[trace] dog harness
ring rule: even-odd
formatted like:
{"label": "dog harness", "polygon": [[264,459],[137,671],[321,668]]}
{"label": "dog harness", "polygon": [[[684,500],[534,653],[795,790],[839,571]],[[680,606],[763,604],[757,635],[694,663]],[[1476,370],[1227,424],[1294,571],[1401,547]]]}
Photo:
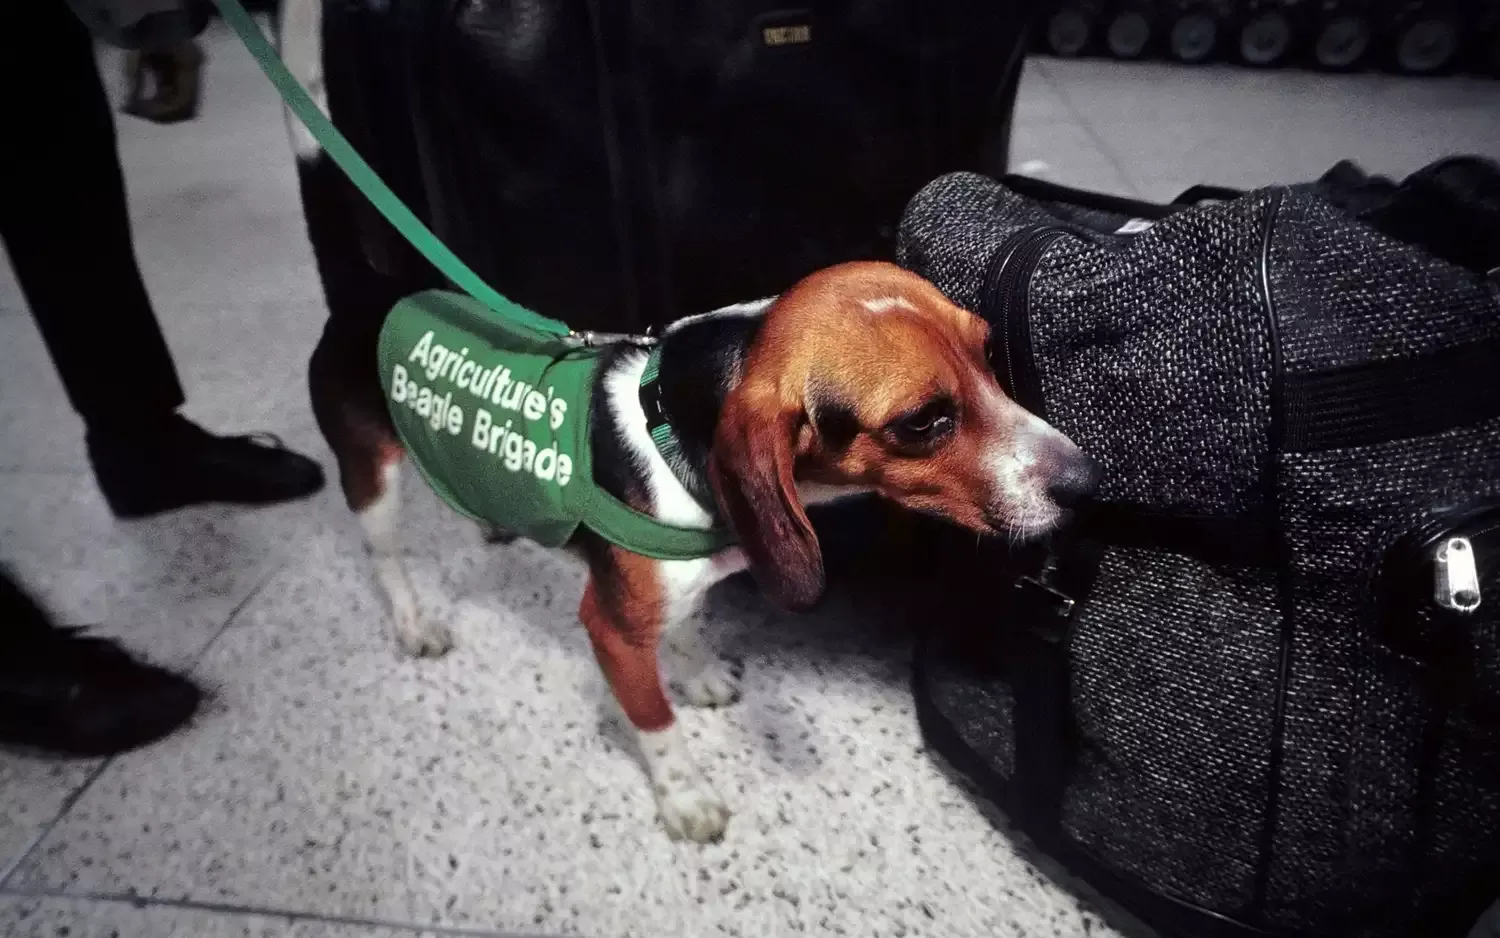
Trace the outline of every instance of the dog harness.
{"label": "dog harness", "polygon": [[728,546],[732,539],[721,529],[707,531],[670,526],[626,506],[594,483],[592,474],[590,432],[592,391],[599,372],[601,348],[575,346],[509,328],[493,311],[469,297],[446,291],[429,291],[404,298],[390,311],[379,336],[378,355],[381,382],[398,435],[427,484],[455,511],[550,547],[562,546],[581,524],[628,550],[665,560],[702,557]]}

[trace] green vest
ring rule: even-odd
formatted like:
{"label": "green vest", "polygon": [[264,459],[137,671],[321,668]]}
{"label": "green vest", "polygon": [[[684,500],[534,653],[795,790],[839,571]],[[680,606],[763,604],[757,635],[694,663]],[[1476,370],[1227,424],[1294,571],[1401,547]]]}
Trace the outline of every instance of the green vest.
{"label": "green vest", "polygon": [[528,330],[507,328],[504,320],[477,300],[451,291],[428,291],[402,299],[386,318],[378,342],[379,377],[398,436],[429,486],[453,509],[477,521],[487,522],[551,548],[565,544],[581,524],[630,551],[662,559],[690,559],[714,553],[733,542],[726,531],[679,528],[659,522],[624,505],[594,484],[590,454],[590,403],[600,361],[600,348],[576,347]]}

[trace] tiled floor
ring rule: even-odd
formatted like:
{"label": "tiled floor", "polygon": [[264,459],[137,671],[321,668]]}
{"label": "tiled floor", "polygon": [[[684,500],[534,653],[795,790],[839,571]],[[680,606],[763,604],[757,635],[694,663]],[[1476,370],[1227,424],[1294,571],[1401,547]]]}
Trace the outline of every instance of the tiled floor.
{"label": "tiled floor", "polygon": [[[619,734],[602,724],[598,674],[573,617],[580,575],[560,557],[525,546],[485,550],[467,526],[447,524],[432,498],[417,489],[410,546],[424,599],[454,623],[460,650],[438,663],[399,662],[385,638],[358,539],[332,491],[307,504],[258,512],[204,508],[141,524],[112,521],[86,473],[77,425],[9,274],[0,264],[0,551],[67,621],[100,622],[154,658],[190,667],[216,691],[214,703],[190,731],[148,751],[102,762],[56,763],[0,752],[0,935],[358,938],[380,934],[774,935],[794,932],[855,935],[1032,936],[1111,934],[1092,912],[1038,874],[921,752],[908,697],[904,640],[879,626],[879,613],[848,596],[812,620],[774,617],[750,594],[728,590],[715,608],[716,632],[748,663],[747,699],[726,714],[685,717],[707,769],[738,810],[727,843],[703,849],[671,845],[655,827],[649,796]],[[327,462],[306,402],[303,366],[323,316],[273,92],[235,45],[213,38],[203,118],[180,128],[120,125],[141,259],[190,394],[190,412],[215,428],[268,428]],[[1028,69],[1017,122],[1014,165],[1062,182],[1163,199],[1200,180],[1235,185],[1306,179],[1344,156],[1393,174],[1456,150],[1500,155],[1500,83],[1321,76],[1039,60]]]}

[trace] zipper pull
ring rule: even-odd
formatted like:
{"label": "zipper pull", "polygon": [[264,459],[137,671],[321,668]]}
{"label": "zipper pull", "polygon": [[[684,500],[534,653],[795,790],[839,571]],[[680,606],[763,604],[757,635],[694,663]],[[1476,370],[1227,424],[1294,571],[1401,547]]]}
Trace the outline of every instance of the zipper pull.
{"label": "zipper pull", "polygon": [[1442,542],[1437,549],[1435,557],[1435,599],[1438,605],[1446,609],[1467,614],[1478,608],[1481,602],[1480,584],[1472,545],[1467,537],[1455,537]]}

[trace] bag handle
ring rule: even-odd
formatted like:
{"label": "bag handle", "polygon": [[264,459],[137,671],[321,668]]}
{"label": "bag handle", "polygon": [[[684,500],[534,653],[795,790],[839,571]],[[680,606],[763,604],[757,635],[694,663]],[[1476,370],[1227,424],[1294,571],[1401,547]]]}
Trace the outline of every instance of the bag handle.
{"label": "bag handle", "polygon": [[1045,202],[1056,202],[1071,206],[1156,221],[1167,217],[1177,209],[1173,206],[1076,188],[1029,176],[1011,173],[1004,176],[999,180],[1006,188],[1024,197]]}
{"label": "bag handle", "polygon": [[1244,190],[1228,187],[1205,184],[1198,184],[1185,190],[1172,200],[1172,205],[1183,206],[1196,205],[1206,201],[1230,201],[1240,198],[1246,194]]}
{"label": "bag handle", "polygon": [[1163,219],[1185,208],[1207,201],[1227,201],[1242,197],[1246,192],[1234,188],[1205,184],[1195,185],[1182,192],[1169,203],[1160,203],[1080,189],[1028,176],[1011,173],[1004,176],[999,180],[1005,187],[1018,194],[1036,200],[1058,202],[1082,208],[1115,213],[1154,221]]}

